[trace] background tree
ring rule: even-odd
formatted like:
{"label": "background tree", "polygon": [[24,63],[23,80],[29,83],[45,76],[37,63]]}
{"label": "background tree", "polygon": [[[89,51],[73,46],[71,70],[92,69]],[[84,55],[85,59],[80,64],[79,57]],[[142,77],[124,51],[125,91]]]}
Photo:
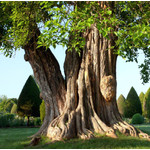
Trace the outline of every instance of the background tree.
{"label": "background tree", "polygon": [[139,96],[140,102],[141,102],[142,110],[142,114],[144,111],[144,96],[145,96],[143,92],[141,92]]}
{"label": "background tree", "polygon": [[144,99],[144,113],[143,113],[145,117],[150,119],[150,87],[145,94]]}
{"label": "background tree", "polygon": [[[9,103],[9,100],[8,99],[7,96],[3,95],[0,98],[1,99],[1,103],[0,103],[0,111],[1,113],[6,113],[6,112],[9,112],[9,109],[10,109],[10,105],[12,105]],[[9,104],[10,104],[10,105]]]}
{"label": "background tree", "polygon": [[141,103],[137,94],[137,93],[133,87],[132,86],[127,96],[125,103],[126,103],[125,106],[125,117],[128,118],[132,118],[133,115],[137,113],[138,113],[142,114],[142,110]]}
{"label": "background tree", "polygon": [[16,114],[17,112],[17,104],[13,104],[12,109],[11,107],[11,112],[9,113]]}
{"label": "background tree", "polygon": [[40,106],[40,116],[41,122],[43,122],[45,117],[45,104],[43,99],[42,102]]}
{"label": "background tree", "polygon": [[41,102],[42,102],[39,96],[40,94],[40,92],[37,86],[35,81],[31,75],[30,75],[25,84],[22,90],[18,99],[17,112],[20,116],[27,116],[28,118],[28,126],[29,124],[29,118],[30,116],[39,117],[40,115],[39,109],[40,107]]}
{"label": "background tree", "polygon": [[5,110],[9,113],[10,113],[12,108],[14,104],[17,104],[17,99],[15,98],[11,98],[7,100]]}
{"label": "background tree", "polygon": [[125,114],[125,97],[121,94],[118,99],[117,102],[118,110],[119,108],[119,113],[124,117],[125,116],[124,112]]}
{"label": "background tree", "polygon": [[[1,43],[5,43],[5,41],[9,41],[10,45],[16,49],[22,47],[25,51],[24,59],[31,64],[37,82],[41,90],[40,97],[45,100],[46,112],[44,122],[36,135],[41,134],[47,135],[50,139],[59,140],[65,137],[69,139],[74,137],[89,138],[93,136],[93,132],[102,133],[106,133],[107,136],[116,137],[115,130],[119,130],[120,132],[134,136],[141,136],[149,138],[149,136],[136,129],[122,120],[117,107],[116,100],[116,66],[117,56],[120,55],[128,61],[137,61],[138,53],[138,49],[142,50],[145,56],[145,62],[140,65],[143,82],[149,81],[150,46],[149,6],[149,2],[101,2],[54,2],[50,2],[1,2],[1,10],[4,25],[9,23],[8,29],[2,26],[6,32],[5,36],[2,36]],[[62,45],[67,47],[65,63],[64,62],[65,80],[60,72],[59,64],[49,48],[49,46],[56,47],[57,44]],[[6,43],[3,49],[6,55],[11,55],[9,45]],[[7,8],[11,8],[11,11],[5,11]],[[7,15],[7,23],[4,15]]]}

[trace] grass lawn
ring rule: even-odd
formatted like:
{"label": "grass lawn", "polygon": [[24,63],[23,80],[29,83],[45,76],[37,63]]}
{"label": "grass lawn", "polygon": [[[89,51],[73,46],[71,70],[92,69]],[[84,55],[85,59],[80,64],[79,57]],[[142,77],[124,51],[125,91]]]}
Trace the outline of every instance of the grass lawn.
{"label": "grass lawn", "polygon": [[[42,140],[39,145],[33,147],[29,146],[30,140],[28,137],[32,135],[38,131],[38,128],[0,128],[0,149],[16,149],[20,148],[21,150],[22,148],[29,149],[27,148],[33,149],[31,148],[38,149],[83,149],[91,149],[89,148],[96,149],[150,149],[150,141],[149,141],[142,139],[131,137],[127,137],[123,135],[118,135],[120,136],[116,139],[114,139],[107,137],[103,136],[99,136],[96,138],[95,138],[88,140],[74,139],[67,141],[63,141],[51,143],[49,139],[43,137]],[[137,125],[135,126],[147,133],[150,134],[150,125]]]}

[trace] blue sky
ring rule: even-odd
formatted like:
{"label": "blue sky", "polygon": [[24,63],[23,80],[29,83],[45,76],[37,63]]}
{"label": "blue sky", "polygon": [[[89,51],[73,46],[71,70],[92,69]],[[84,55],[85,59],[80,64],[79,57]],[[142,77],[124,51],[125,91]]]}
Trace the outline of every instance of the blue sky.
{"label": "blue sky", "polygon": [[[18,98],[21,91],[28,77],[33,74],[32,68],[31,67],[29,63],[24,60],[24,50],[19,50],[21,51],[17,51],[15,55],[11,58],[7,58],[0,53],[0,72],[1,70],[0,77],[0,96],[5,95],[9,98]],[[143,85],[141,80],[139,79],[141,78],[138,67],[138,64],[133,62],[127,63],[126,64],[125,60],[120,57],[118,57],[117,64],[117,99],[121,93],[122,94],[126,97],[131,87],[133,86],[139,95],[143,90],[144,94],[148,89],[150,87],[149,83]],[[54,50],[52,50],[52,51],[58,60],[60,64],[61,69],[63,72],[63,64],[65,56],[65,51],[66,50],[59,46]],[[140,58],[140,63],[143,59],[142,55],[138,58]]]}

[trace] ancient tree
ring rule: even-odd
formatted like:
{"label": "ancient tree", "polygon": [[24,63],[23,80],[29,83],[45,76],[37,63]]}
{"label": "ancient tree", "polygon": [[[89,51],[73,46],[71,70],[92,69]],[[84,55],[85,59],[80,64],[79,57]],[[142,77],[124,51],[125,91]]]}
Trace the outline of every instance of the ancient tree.
{"label": "ancient tree", "polygon": [[[7,31],[8,36],[2,38],[8,38],[12,47],[18,48],[20,47],[25,50],[25,60],[31,64],[37,82],[41,90],[40,96],[45,102],[46,114],[41,128],[35,136],[43,134],[54,140],[60,140],[64,138],[70,139],[74,137],[89,138],[94,136],[94,132],[108,135],[106,136],[116,137],[115,131],[118,130],[122,133],[127,135],[144,137],[149,138],[149,135],[143,133],[127,123],[123,121],[119,113],[116,102],[116,88],[117,84],[116,75],[116,65],[118,54],[129,61],[137,61],[138,49],[142,49],[146,57],[144,63],[140,65],[143,82],[147,82],[149,78],[149,68],[148,64],[150,55],[149,50],[149,28],[148,16],[149,2],[7,2],[0,5],[6,9],[6,8],[10,7],[11,11],[10,20],[9,31]],[[51,46],[56,47],[57,44],[62,45],[67,47],[64,65],[65,79],[62,76],[58,62],[52,53],[49,47]],[[11,54],[10,48],[7,46],[8,44],[1,40],[5,45],[5,54]]]}

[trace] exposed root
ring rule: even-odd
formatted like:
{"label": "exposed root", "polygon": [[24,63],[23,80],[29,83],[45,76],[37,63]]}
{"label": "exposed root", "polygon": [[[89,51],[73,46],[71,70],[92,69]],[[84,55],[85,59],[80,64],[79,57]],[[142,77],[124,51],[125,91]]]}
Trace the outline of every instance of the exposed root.
{"label": "exposed root", "polygon": [[48,128],[47,136],[52,140],[54,141],[58,140],[69,139],[73,138],[78,137],[82,139],[89,139],[94,137],[94,132],[102,134],[106,134],[105,135],[113,138],[117,138],[115,131],[113,128],[109,127],[103,122],[100,119],[96,114],[91,115],[89,118],[88,122],[87,124],[87,120],[85,120],[84,114],[81,108],[79,106],[76,111],[67,112],[61,115],[52,121],[49,127]]}
{"label": "exposed root", "polygon": [[106,132],[106,136],[113,138],[117,138],[117,136],[112,128],[111,130],[110,130]]}
{"label": "exposed root", "polygon": [[140,138],[144,138],[150,140],[150,136],[148,134],[144,133],[141,131],[140,130],[139,136]]}
{"label": "exposed root", "polygon": [[80,137],[82,139],[89,139],[94,137],[93,133],[89,130],[87,129],[83,129],[83,132],[79,133],[78,132],[78,137]]}
{"label": "exposed root", "polygon": [[74,137],[75,135],[75,112],[71,111],[73,112],[69,113],[68,112],[61,115],[52,121],[49,127],[48,126],[47,136],[52,140],[56,140],[69,139]]}
{"label": "exposed root", "polygon": [[40,143],[41,137],[34,137],[31,141],[30,145],[33,146],[38,145],[39,141]]}
{"label": "exposed root", "polygon": [[119,131],[125,135],[130,136],[136,137],[143,138],[150,140],[150,136],[147,134],[142,132],[141,130],[137,129],[133,126],[124,121],[121,121],[113,125],[113,127],[114,129]]}

